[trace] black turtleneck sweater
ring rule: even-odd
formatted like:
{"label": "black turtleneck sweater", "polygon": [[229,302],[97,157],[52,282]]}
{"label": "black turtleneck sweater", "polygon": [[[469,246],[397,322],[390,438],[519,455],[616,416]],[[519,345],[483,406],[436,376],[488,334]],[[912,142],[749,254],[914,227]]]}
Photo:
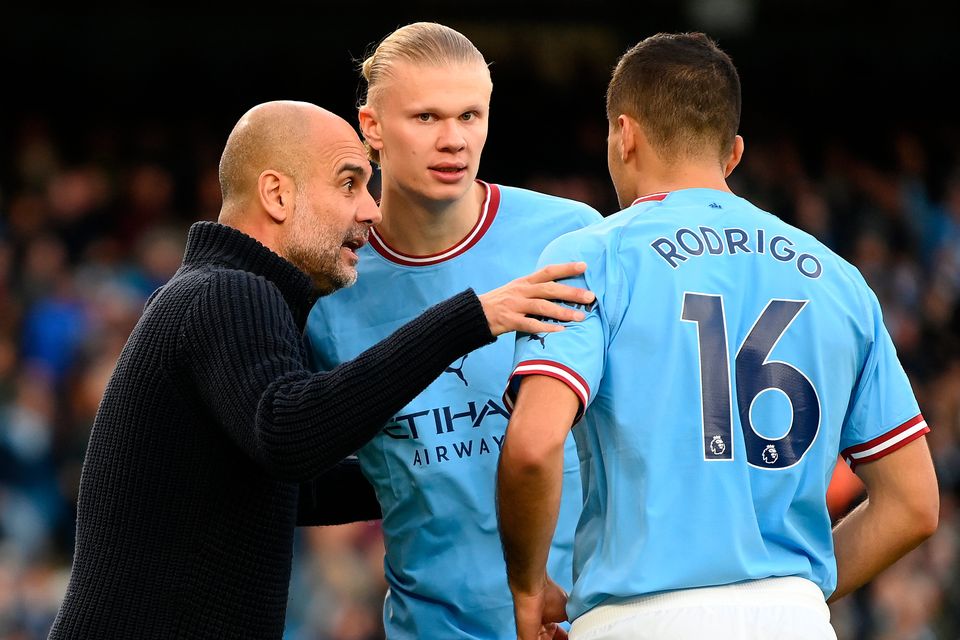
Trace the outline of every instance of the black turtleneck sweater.
{"label": "black turtleneck sweater", "polygon": [[78,505],[76,550],[68,589],[50,636],[54,639],[246,638],[268,640],[282,637],[291,565],[294,528],[296,524],[327,524],[380,517],[374,496],[353,467],[334,465],[366,443],[393,413],[409,402],[456,358],[493,340],[477,296],[469,290],[436,306],[354,360],[327,372],[311,373],[301,334],[314,297],[309,277],[250,237],[222,224],[203,222],[191,226],[182,267],[148,302],[119,359],[96,416],[83,468]]}

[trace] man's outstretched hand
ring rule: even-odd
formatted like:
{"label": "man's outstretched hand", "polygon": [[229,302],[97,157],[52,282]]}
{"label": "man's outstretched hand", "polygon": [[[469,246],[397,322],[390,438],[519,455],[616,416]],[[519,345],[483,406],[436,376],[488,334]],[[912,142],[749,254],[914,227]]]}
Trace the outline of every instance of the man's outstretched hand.
{"label": "man's outstretched hand", "polygon": [[547,318],[562,322],[579,321],[585,317],[581,311],[553,302],[558,301],[587,305],[594,301],[594,293],[555,282],[582,274],[586,269],[586,264],[582,262],[569,263],[549,265],[529,275],[516,279],[505,285],[479,296],[485,314],[492,334],[496,336],[511,331],[519,331],[533,334],[555,332],[563,330],[562,326],[539,319]]}

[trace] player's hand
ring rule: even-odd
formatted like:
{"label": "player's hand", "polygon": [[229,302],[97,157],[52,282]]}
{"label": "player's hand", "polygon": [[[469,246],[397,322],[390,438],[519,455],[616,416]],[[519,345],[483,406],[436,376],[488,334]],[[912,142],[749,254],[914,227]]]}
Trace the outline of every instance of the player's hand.
{"label": "player's hand", "polygon": [[513,597],[518,636],[518,640],[567,640],[568,634],[558,623],[567,620],[565,609],[567,598],[567,593],[547,576],[543,587],[540,591],[530,594],[514,592]]}
{"label": "player's hand", "polygon": [[519,278],[501,287],[479,296],[491,333],[495,336],[511,331],[519,331],[533,334],[555,332],[564,330],[560,325],[543,321],[537,318],[549,318],[563,322],[583,320],[583,312],[550,301],[555,300],[587,305],[596,297],[589,291],[561,284],[554,281],[579,275],[585,271],[587,265],[581,261],[547,266],[530,275]]}

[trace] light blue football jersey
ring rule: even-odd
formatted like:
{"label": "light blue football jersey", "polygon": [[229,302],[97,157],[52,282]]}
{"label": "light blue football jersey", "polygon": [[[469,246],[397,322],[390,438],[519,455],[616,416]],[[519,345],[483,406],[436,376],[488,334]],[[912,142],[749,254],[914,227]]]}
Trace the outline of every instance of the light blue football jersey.
{"label": "light blue football jersey", "polygon": [[591,289],[597,297],[585,320],[534,340],[517,335],[515,370],[504,398],[509,408],[522,375],[544,374],[565,381],[588,410],[574,430],[580,455],[584,506],[575,537],[574,584],[567,610],[572,620],[603,602],[664,591],[778,576],[800,576],[816,582],[827,597],[836,586],[836,566],[825,494],[839,451],[853,464],[882,456],[929,431],[881,318],[879,304],[857,270],[807,234],[729,193],[704,188],[651,195],[596,225],[558,238],[542,253],[540,264],[583,259],[589,269],[570,283]]}
{"label": "light blue football jersey", "polygon": [[[357,453],[365,474],[375,488],[382,509],[386,551],[385,572],[389,587],[384,612],[386,635],[391,640],[408,638],[514,640],[515,628],[495,510],[495,474],[508,419],[501,397],[513,363],[514,334],[508,334],[454,362],[436,381],[385,425],[382,432]],[[441,300],[471,287],[480,294],[534,271],[538,257],[547,243],[562,234],[600,221],[598,212],[580,203],[516,188],[490,184],[478,224],[455,246],[434,256],[414,257],[394,251],[373,230],[369,244],[360,249],[357,284],[319,300],[308,318],[307,331],[316,366],[327,369],[354,357]],[[571,587],[573,534],[582,503],[576,447],[572,436],[568,441],[561,513],[550,557],[550,571],[565,588]]]}

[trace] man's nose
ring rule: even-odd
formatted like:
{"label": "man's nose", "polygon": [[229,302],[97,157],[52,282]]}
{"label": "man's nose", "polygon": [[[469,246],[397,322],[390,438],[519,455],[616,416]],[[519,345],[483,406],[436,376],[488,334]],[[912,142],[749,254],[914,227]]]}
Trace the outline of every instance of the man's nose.
{"label": "man's nose", "polygon": [[465,148],[466,144],[466,140],[461,129],[459,120],[453,119],[448,119],[441,122],[441,128],[437,143],[439,149],[447,151],[459,151]]}
{"label": "man's nose", "polygon": [[377,204],[370,193],[366,190],[358,209],[356,218],[358,222],[371,225],[379,224],[382,219],[382,215]]}

